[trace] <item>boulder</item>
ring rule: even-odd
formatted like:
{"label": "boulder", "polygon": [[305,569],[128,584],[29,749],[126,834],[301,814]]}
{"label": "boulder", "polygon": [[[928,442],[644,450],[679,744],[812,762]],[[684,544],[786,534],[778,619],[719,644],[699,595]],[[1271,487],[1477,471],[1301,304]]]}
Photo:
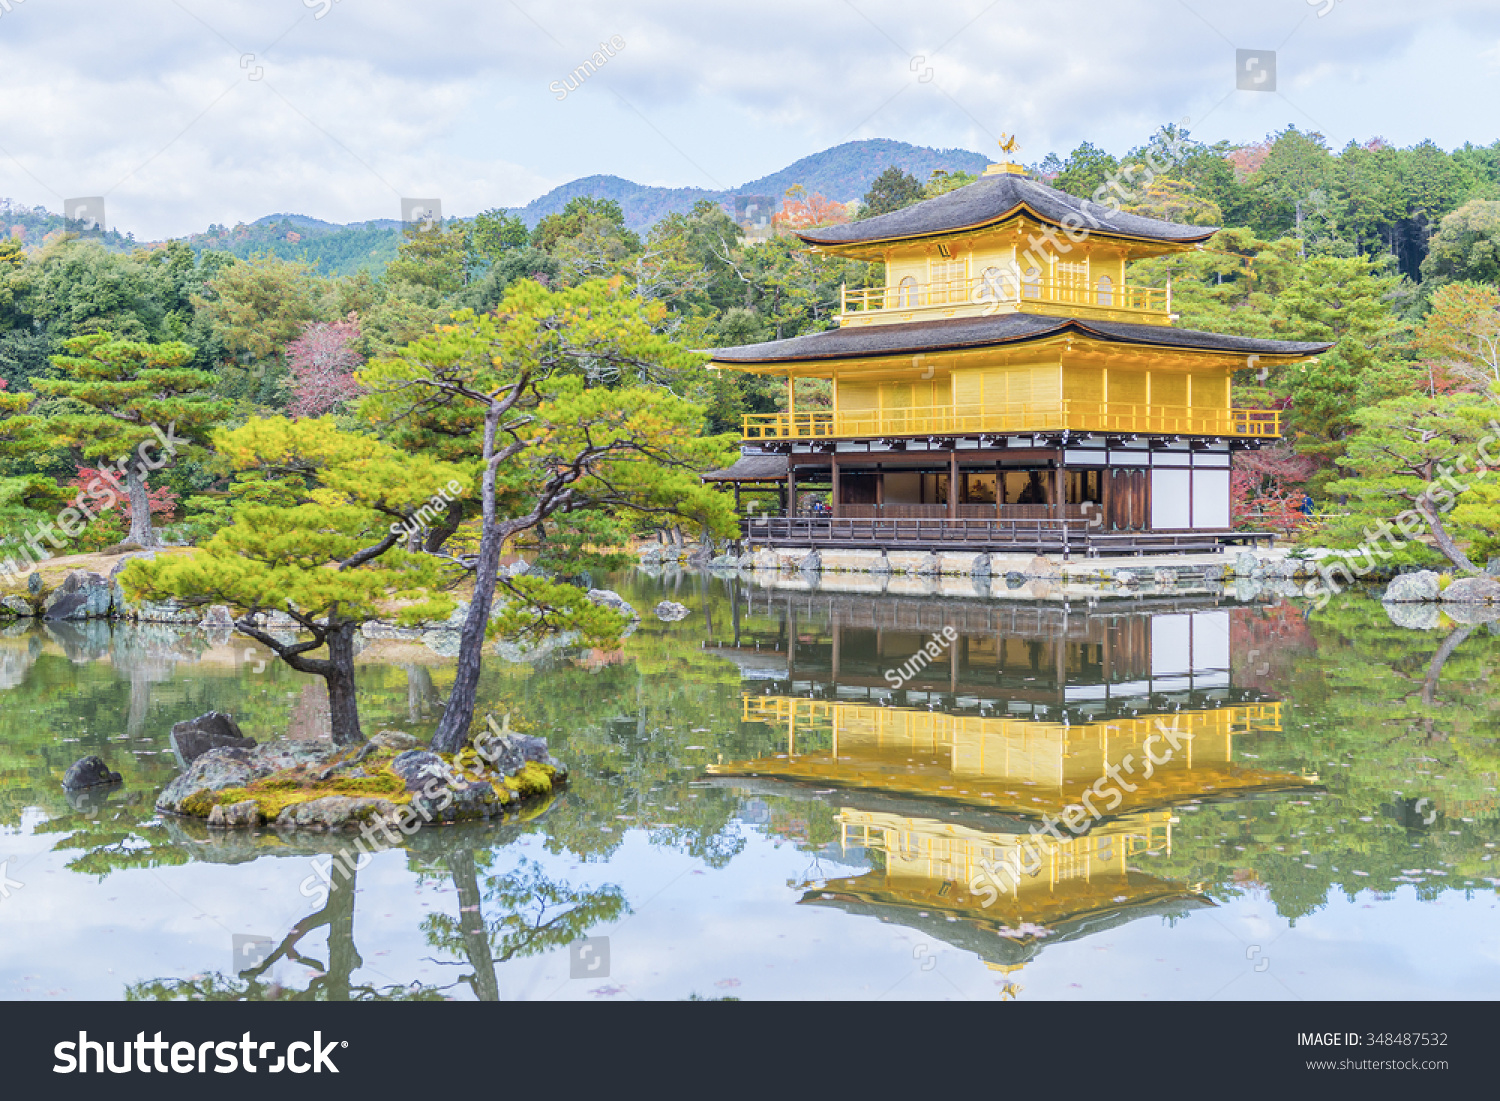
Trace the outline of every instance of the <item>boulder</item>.
{"label": "boulder", "polygon": [[575,645],[580,637],[576,630],[549,634],[539,639],[529,640],[518,640],[502,639],[496,642],[494,652],[503,660],[516,664],[537,662],[561,650],[565,650]]}
{"label": "boulder", "polygon": [[920,577],[928,577],[940,575],[943,563],[940,555],[936,553],[929,553],[918,563],[914,572]]}
{"label": "boulder", "polygon": [[46,596],[43,608],[43,618],[52,620],[108,619],[113,601],[113,590],[110,582],[98,574],[82,570],[75,570],[69,573],[63,584]]}
{"label": "boulder", "polygon": [[12,594],[0,599],[0,611],[20,617],[32,617],[34,613],[30,605],[20,596]]}
{"label": "boulder", "polygon": [[1203,577],[1205,581],[1210,583],[1223,581],[1225,576],[1225,567],[1221,565],[1210,565],[1205,568]]}
{"label": "boulder", "polygon": [[679,603],[668,601],[661,601],[654,607],[654,613],[661,621],[671,623],[678,622],[688,617],[691,613],[690,609]]}
{"label": "boulder", "polygon": [[220,805],[213,807],[207,820],[207,825],[212,828],[254,828],[260,825],[261,817],[258,805],[255,800],[245,800],[228,806]]}
{"label": "boulder", "polygon": [[421,636],[421,642],[430,650],[442,657],[457,657],[461,648],[461,636],[459,632],[452,630],[437,629],[424,632]]}
{"label": "boulder", "polygon": [[1426,631],[1436,630],[1440,625],[1440,611],[1435,603],[1386,603],[1382,606],[1390,621],[1395,625],[1404,629]]}
{"label": "boulder", "polygon": [[400,808],[386,799],[368,797],[329,796],[287,806],[277,816],[272,824],[278,829],[290,828],[309,829],[356,829],[377,820],[393,821],[400,816]]}
{"label": "boulder", "polygon": [[1490,557],[1485,566],[1483,572],[1487,575],[1493,577],[1500,577],[1500,556]]}
{"label": "boulder", "polygon": [[1010,571],[1005,574],[1005,580],[1008,590],[1015,590],[1021,588],[1026,582],[1026,577],[1022,573],[1015,571]]}
{"label": "boulder", "polygon": [[1060,571],[1058,567],[1044,556],[1038,555],[1029,562],[1024,571],[1028,577],[1037,578],[1055,578],[1060,576]]}
{"label": "boulder", "polygon": [[426,750],[413,750],[398,756],[390,768],[404,780],[408,791],[412,792],[411,808],[425,820],[452,821],[490,817],[503,811],[504,805],[512,799],[509,789],[498,789],[486,781],[467,781],[461,777],[438,755]]}
{"label": "boulder", "polygon": [[1164,587],[1170,587],[1176,585],[1178,580],[1178,572],[1175,568],[1167,567],[1161,567],[1154,570],[1154,581],[1156,585]]}
{"label": "boulder", "polygon": [[1234,571],[1237,576],[1250,578],[1256,570],[1261,568],[1260,560],[1255,555],[1248,552],[1241,552],[1235,560]]}
{"label": "boulder", "polygon": [[1401,574],[1392,579],[1381,599],[1383,603],[1417,603],[1438,601],[1440,593],[1440,582],[1439,575],[1432,571],[1423,570],[1415,572]]}
{"label": "boulder", "polygon": [[324,741],[279,740],[251,748],[212,748],[190,763],[187,769],[164,788],[157,800],[156,808],[164,813],[206,817],[206,811],[194,806],[194,798],[227,788],[241,787],[279,771],[310,765],[322,766],[340,749]]}
{"label": "boulder", "polygon": [[610,608],[625,615],[632,620],[637,621],[641,618],[639,613],[617,593],[612,590],[590,589],[587,594],[589,601],[597,606]]}
{"label": "boulder", "polygon": [[41,594],[44,583],[39,571],[33,569],[28,578],[27,585],[29,593],[34,596]]}
{"label": "boulder", "polygon": [[130,562],[136,559],[153,560],[156,556],[155,552],[149,551],[128,554],[117,561],[110,570],[109,579],[113,603],[112,609],[114,616],[125,617],[133,615],[136,610],[126,598],[119,577]]}
{"label": "boulder", "polygon": [[195,609],[186,607],[176,600],[157,601],[143,601],[135,613],[135,618],[141,622],[169,623],[187,625],[197,625],[202,615]]}
{"label": "boulder", "polygon": [[822,568],[822,560],[820,552],[814,549],[797,562],[797,570],[814,573],[820,572]]}
{"label": "boulder", "polygon": [[1440,599],[1445,603],[1485,604],[1500,603],[1500,580],[1486,576],[1457,579],[1440,593]]}
{"label": "boulder", "polygon": [[258,744],[254,738],[246,738],[231,715],[215,711],[174,725],[170,734],[169,741],[179,769],[186,770],[189,765],[211,749],[224,748],[252,749]]}
{"label": "boulder", "polygon": [[[1493,624],[1500,620],[1500,604],[1480,603],[1447,603],[1440,608],[1443,615],[1460,625],[1472,625]],[[1388,605],[1387,610],[1397,608],[1430,611],[1437,616],[1438,608],[1431,605]]]}
{"label": "boulder", "polygon": [[203,629],[211,631],[227,631],[232,632],[234,628],[234,618],[229,608],[224,605],[214,605],[209,607],[199,624]]}
{"label": "boulder", "polygon": [[484,733],[475,739],[475,750],[497,771],[507,775],[512,774],[530,762],[547,764],[563,775],[567,772],[561,762],[550,756],[548,743],[545,738],[508,731],[498,733]]}
{"label": "boulder", "polygon": [[420,740],[414,736],[397,730],[383,730],[368,740],[377,747],[391,750],[400,753],[416,748],[420,745]]}
{"label": "boulder", "polygon": [[979,554],[975,558],[971,568],[971,578],[988,580],[992,571],[992,564],[990,554]]}
{"label": "boulder", "polygon": [[63,780],[64,791],[78,791],[122,782],[121,774],[111,771],[100,757],[93,755],[79,759],[68,769]]}

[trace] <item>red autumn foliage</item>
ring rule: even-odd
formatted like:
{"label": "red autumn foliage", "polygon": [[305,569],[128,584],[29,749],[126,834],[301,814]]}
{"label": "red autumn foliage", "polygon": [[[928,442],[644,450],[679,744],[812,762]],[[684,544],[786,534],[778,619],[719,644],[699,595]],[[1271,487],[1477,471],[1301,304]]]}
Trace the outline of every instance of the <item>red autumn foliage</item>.
{"label": "red autumn foliage", "polygon": [[820,192],[807,195],[800,185],[788,190],[781,211],[772,217],[773,227],[783,231],[827,225],[842,224],[850,221],[845,205],[826,198]]}
{"label": "red autumn foliage", "polygon": [[1305,495],[1302,486],[1317,469],[1317,463],[1311,458],[1297,454],[1286,445],[1255,451],[1240,452],[1235,455],[1231,478],[1232,521],[1235,528],[1279,531],[1290,535],[1311,520],[1302,510]]}
{"label": "red autumn foliage", "polygon": [[[76,491],[75,498],[97,479],[112,487],[116,497],[116,501],[103,508],[96,507],[97,497],[91,503],[85,498],[91,509],[97,513],[106,513],[117,507],[122,508],[122,515],[127,525],[132,519],[132,511],[124,476],[88,467],[80,467],[75,477],[66,484]],[[166,486],[159,486],[148,489],[149,511],[156,517],[169,518],[175,514],[180,498],[176,491]]]}
{"label": "red autumn foliage", "polygon": [[331,323],[315,322],[305,325],[301,336],[287,346],[288,365],[293,378],[293,396],[288,410],[295,416],[317,417],[360,393],[362,389],[352,375],[364,362],[364,357],[353,349],[362,337],[357,315],[352,312],[345,321]]}

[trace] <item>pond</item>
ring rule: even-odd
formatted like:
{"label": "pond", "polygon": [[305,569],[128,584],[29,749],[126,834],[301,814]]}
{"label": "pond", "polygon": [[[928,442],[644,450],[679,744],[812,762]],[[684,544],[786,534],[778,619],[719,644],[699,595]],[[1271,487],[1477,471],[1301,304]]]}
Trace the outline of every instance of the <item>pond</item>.
{"label": "pond", "polygon": [[[1087,603],[933,594],[858,594],[770,587],[741,576],[633,573],[610,582],[647,617],[620,651],[553,651],[528,664],[486,659],[483,707],[549,739],[573,781],[552,803],[500,824],[425,829],[342,876],[329,861],[346,843],[319,835],[214,832],[154,814],[155,795],[176,773],[166,734],[173,723],[215,709],[231,712],[250,736],[326,736],[322,683],[292,672],[246,641],[168,627],[22,625],[0,636],[0,996],[9,999],[1199,999],[1488,998],[1500,988],[1495,856],[1500,840],[1499,642],[1492,629],[1433,618],[1401,627],[1369,596],[1347,595],[1324,609],[1247,594],[1164,595]],[[378,642],[360,656],[360,701],[366,734],[389,728],[430,735],[452,674],[450,661],[419,645]],[[99,753],[126,781],[102,799],[64,796],[61,772],[86,753]],[[686,604],[688,618],[665,624],[648,611],[661,598]]]}

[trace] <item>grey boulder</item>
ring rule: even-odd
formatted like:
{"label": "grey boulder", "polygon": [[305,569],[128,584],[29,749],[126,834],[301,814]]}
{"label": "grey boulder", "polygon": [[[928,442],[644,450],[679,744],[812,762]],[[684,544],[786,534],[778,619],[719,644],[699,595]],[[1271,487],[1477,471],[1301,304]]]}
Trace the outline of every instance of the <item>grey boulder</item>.
{"label": "grey boulder", "polygon": [[1419,603],[1438,601],[1440,593],[1440,582],[1439,575],[1432,571],[1426,570],[1401,574],[1391,580],[1381,599],[1385,603]]}
{"label": "grey boulder", "polygon": [[91,755],[83,758],[73,764],[67,771],[63,780],[63,786],[66,791],[78,791],[122,782],[121,774],[111,771],[100,757]]}
{"label": "grey boulder", "polygon": [[113,590],[110,582],[98,574],[82,570],[71,571],[63,584],[47,596],[43,609],[43,618],[50,620],[108,619],[113,601]]}
{"label": "grey boulder", "polygon": [[688,617],[691,613],[689,608],[679,603],[663,600],[654,607],[654,612],[658,619],[664,622],[678,622]]}
{"label": "grey boulder", "polygon": [[176,723],[172,729],[169,741],[179,768],[185,770],[196,760],[211,749],[222,748],[252,749],[258,744],[255,739],[245,737],[232,716],[219,712],[209,712],[194,719]]}
{"label": "grey boulder", "polygon": [[1457,579],[1441,592],[1441,600],[1445,603],[1487,604],[1500,602],[1500,580],[1487,576]]}

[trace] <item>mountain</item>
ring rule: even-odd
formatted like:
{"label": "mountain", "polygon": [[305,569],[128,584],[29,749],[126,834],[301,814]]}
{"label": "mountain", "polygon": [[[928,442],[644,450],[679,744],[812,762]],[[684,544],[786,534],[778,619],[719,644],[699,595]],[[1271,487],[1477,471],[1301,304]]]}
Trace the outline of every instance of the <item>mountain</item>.
{"label": "mountain", "polygon": [[843,203],[862,197],[878,174],[894,164],[925,183],[934,170],[981,172],[990,162],[986,156],[964,149],[934,149],[888,139],[870,139],[845,143],[803,158],[777,172],[729,190],[655,187],[637,184],[616,176],[592,176],[568,182],[525,205],[511,210],[533,228],[542,217],[561,211],[572,198],[581,195],[619,201],[630,229],[644,230],[671,213],[687,213],[700,199],[716,202],[733,212],[737,197],[760,196],[779,200],[788,189],[796,185]]}
{"label": "mountain", "polygon": [[[573,197],[582,196],[617,200],[631,229],[643,232],[669,214],[689,212],[698,201],[716,202],[733,215],[750,197],[770,199],[769,207],[777,207],[788,188],[798,185],[841,203],[862,197],[878,174],[894,164],[925,182],[934,170],[981,172],[989,162],[984,155],[961,149],[935,149],[887,139],[871,139],[845,143],[801,159],[783,169],[733,189],[671,188],[641,185],[614,175],[589,176],[566,183],[525,205],[510,209],[532,228],[546,215],[560,212]],[[402,223],[388,218],[339,225],[299,213],[277,213],[231,227],[213,224],[205,232],[182,238],[196,251],[223,250],[243,259],[259,253],[309,262],[323,275],[350,275],[365,269],[377,274],[395,257],[402,238]],[[27,246],[40,246],[48,236],[67,227],[63,219],[39,207],[26,209],[0,199],[0,232],[20,238]],[[108,247],[123,251],[150,245],[112,230],[97,237]]]}

